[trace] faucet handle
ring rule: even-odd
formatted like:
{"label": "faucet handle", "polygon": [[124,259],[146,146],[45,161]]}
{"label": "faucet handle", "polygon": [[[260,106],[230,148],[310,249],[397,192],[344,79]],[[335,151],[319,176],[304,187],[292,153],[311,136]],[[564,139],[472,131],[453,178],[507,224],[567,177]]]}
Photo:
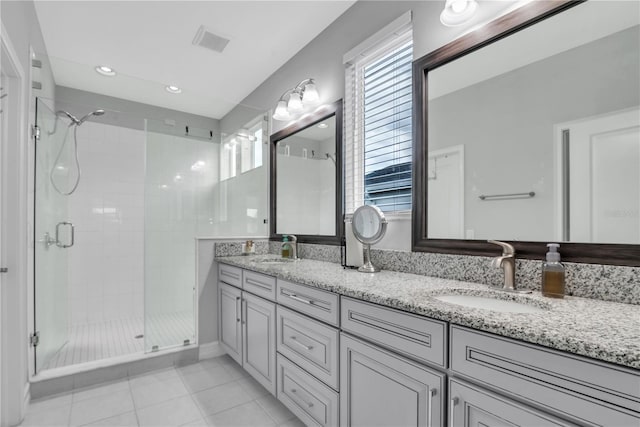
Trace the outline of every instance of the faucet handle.
{"label": "faucet handle", "polygon": [[297,242],[297,237],[295,235],[289,234],[287,235],[289,239],[293,242]]}
{"label": "faucet handle", "polygon": [[514,256],[515,254],[515,248],[510,244],[504,242],[493,240],[488,240],[488,243],[494,244],[499,246],[502,247],[503,251],[503,256]]}

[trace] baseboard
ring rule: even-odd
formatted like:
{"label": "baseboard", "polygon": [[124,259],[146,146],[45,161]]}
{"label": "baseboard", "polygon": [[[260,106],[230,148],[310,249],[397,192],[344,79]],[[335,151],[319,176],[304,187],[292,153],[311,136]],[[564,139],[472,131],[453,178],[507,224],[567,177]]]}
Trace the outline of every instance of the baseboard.
{"label": "baseboard", "polygon": [[199,349],[199,360],[211,358],[221,356],[225,354],[225,352],[218,341],[208,343],[200,344]]}

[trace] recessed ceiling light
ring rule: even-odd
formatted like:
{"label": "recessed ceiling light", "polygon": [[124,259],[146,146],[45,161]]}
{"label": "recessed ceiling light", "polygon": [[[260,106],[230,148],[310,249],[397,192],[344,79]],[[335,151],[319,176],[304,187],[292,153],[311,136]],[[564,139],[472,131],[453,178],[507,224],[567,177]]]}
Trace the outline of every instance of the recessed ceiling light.
{"label": "recessed ceiling light", "polygon": [[111,77],[116,75],[116,74],[115,70],[110,67],[102,65],[100,66],[96,66],[95,69],[98,73],[102,75]]}
{"label": "recessed ceiling light", "polygon": [[170,93],[177,94],[182,92],[182,89],[176,86],[170,85],[169,85],[165,87],[165,90]]}
{"label": "recessed ceiling light", "polygon": [[324,129],[328,127],[328,124],[324,123],[320,123],[317,127],[321,129]]}

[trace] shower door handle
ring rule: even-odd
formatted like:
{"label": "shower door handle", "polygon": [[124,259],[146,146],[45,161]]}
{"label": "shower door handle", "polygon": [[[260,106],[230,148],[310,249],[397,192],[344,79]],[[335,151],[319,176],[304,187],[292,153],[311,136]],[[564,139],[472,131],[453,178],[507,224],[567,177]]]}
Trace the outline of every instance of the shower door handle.
{"label": "shower door handle", "polygon": [[[69,248],[73,246],[74,245],[74,241],[75,229],[73,223],[69,222],[66,222],[62,221],[64,222],[59,222],[56,226],[55,241],[57,246],[61,248]],[[60,240],[60,227],[63,226],[70,226],[71,231],[70,236],[71,239],[69,244],[63,244]]]}

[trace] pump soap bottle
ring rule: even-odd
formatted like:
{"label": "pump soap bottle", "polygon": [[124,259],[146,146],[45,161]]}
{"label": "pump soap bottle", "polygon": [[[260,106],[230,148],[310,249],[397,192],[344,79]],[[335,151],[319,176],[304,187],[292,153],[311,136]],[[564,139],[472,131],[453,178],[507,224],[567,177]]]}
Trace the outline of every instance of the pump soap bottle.
{"label": "pump soap bottle", "polygon": [[555,243],[551,243],[546,246],[550,249],[546,255],[546,261],[543,265],[542,270],[542,295],[547,297],[556,298],[564,298],[565,292],[565,268],[560,262],[560,253],[558,252],[559,244]]}
{"label": "pump soap bottle", "polygon": [[291,254],[291,246],[288,242],[288,238],[289,237],[285,236],[283,238],[283,242],[281,246],[281,250],[282,258],[290,258]]}

